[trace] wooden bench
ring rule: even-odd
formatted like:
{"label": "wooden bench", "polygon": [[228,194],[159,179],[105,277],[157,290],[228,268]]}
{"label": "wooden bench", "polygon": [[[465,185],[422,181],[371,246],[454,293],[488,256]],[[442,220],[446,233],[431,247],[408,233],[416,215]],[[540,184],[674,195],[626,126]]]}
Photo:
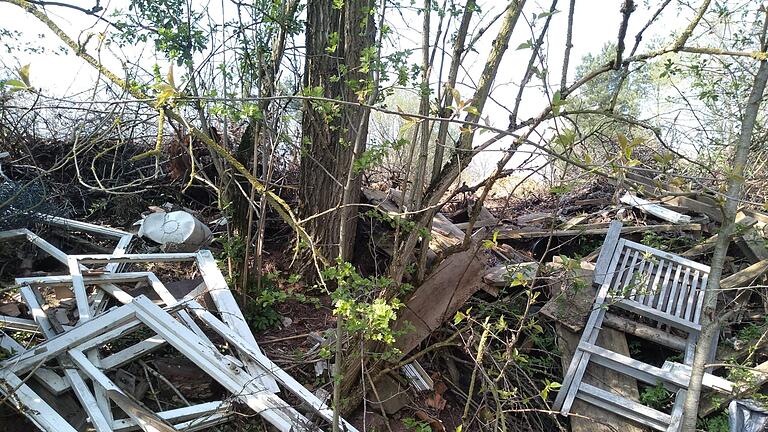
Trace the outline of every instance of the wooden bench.
{"label": "wooden bench", "polygon": [[[709,267],[682,257],[621,238],[621,222],[613,221],[610,226],[596,263],[593,283],[599,287],[594,305],[555,402],[555,409],[567,416],[576,398],[614,412],[624,417],[660,431],[679,431],[682,415],[682,404],[689,383],[696,343],[701,330],[700,320],[704,294],[709,274]],[[595,345],[607,310],[614,308],[621,309],[629,313],[636,319],[669,331],[675,330],[687,334],[682,364],[667,362],[660,368]],[[676,393],[674,405],[669,414],[582,382],[587,367],[590,361],[654,386],[659,384]],[[730,391],[731,384],[726,380],[707,374],[704,381],[705,386],[722,391]]]}

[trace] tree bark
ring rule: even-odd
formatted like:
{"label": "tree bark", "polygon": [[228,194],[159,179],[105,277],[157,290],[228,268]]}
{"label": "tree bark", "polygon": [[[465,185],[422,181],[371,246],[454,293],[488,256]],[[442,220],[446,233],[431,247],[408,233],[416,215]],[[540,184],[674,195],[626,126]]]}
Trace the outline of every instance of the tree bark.
{"label": "tree bark", "polygon": [[[753,131],[768,78],[768,62],[761,61],[744,113],[738,140],[735,144],[735,152],[732,165],[733,169],[729,175],[725,204],[723,209],[724,217],[713,254],[709,278],[705,293],[704,303],[701,317],[702,331],[696,348],[690,381],[684,405],[683,432],[695,432],[696,428],[703,375],[713,341],[713,337],[718,331],[721,323],[716,310],[717,300],[723,267],[732,234],[736,228],[735,219],[744,178],[745,167],[747,163],[752,142]],[[760,49],[766,50],[765,40]],[[765,37],[766,20],[763,31],[763,40]]]}
{"label": "tree bark", "polygon": [[[370,68],[362,69],[364,51],[374,45],[375,35],[374,16],[369,13],[374,6],[372,0],[346,0],[340,10],[333,7],[333,0],[309,0],[307,8],[306,44],[307,51],[304,80],[305,90],[321,92],[322,96],[339,100],[364,102],[357,92],[366,88],[371,79]],[[302,151],[299,194],[299,212],[302,218],[308,218],[339,206],[343,199],[347,169],[352,159],[356,140],[362,139],[361,154],[365,149],[369,112],[365,108],[346,105],[338,106],[338,115],[329,115],[316,102],[305,102],[302,126]],[[357,218],[353,216],[346,220],[346,244],[338,245],[340,219],[334,210],[307,221],[307,230],[317,242],[317,246],[324,256],[349,258],[354,244]],[[350,185],[352,196],[350,204],[358,204],[361,176],[356,173]]]}

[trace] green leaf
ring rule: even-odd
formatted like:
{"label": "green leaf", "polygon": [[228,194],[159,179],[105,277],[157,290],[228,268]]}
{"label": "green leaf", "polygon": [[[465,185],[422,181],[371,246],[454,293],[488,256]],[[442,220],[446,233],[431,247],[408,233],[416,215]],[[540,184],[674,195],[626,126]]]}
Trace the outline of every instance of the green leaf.
{"label": "green leaf", "polygon": [[517,50],[527,49],[532,47],[532,45],[530,41],[526,41],[526,42],[520,44],[516,49]]}
{"label": "green leaf", "polygon": [[19,80],[6,80],[8,81],[4,81],[4,85],[8,87],[10,87],[10,91],[19,91],[24,90],[28,88],[28,86]]}
{"label": "green leaf", "polygon": [[27,64],[19,69],[18,72],[20,77],[24,84],[26,84],[26,87],[31,87],[29,76],[30,76],[30,64]]}
{"label": "green leaf", "polygon": [[470,114],[479,117],[481,114],[478,109],[474,106],[471,105],[464,108],[465,111]]}
{"label": "green leaf", "polygon": [[561,95],[559,90],[553,95],[552,102],[552,111],[555,116],[558,116],[560,112],[560,107],[566,102],[561,99]]}

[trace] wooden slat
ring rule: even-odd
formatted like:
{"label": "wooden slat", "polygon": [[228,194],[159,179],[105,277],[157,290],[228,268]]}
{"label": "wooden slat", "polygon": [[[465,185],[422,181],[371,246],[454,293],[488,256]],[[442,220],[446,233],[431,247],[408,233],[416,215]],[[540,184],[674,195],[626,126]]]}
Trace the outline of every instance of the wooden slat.
{"label": "wooden slat", "polygon": [[660,431],[666,431],[671,420],[670,416],[660,411],[650,408],[639,403],[623,397],[617,396],[611,393],[585,383],[582,383],[578,397],[581,399],[593,404],[604,407],[605,409],[614,411],[625,417]]}
{"label": "wooden slat", "polygon": [[661,258],[657,258],[658,260],[658,265],[656,269],[656,273],[651,285],[649,294],[646,299],[645,304],[650,307],[654,307],[654,301],[658,292],[660,287],[659,283],[662,274],[664,270],[664,264],[668,262]]}
{"label": "wooden slat", "polygon": [[687,388],[690,377],[687,377],[682,374],[676,373],[644,363],[627,356],[619,354],[592,344],[580,344],[580,348],[592,354],[591,360],[598,364],[612,369],[633,377],[638,380],[652,385],[656,385],[660,382],[672,385],[678,388]]}
{"label": "wooden slat", "polygon": [[[499,229],[496,237],[501,240],[528,239],[547,237],[574,237],[584,235],[606,235],[610,228],[599,228],[593,229],[549,230],[539,230]],[[702,231],[702,225],[695,223],[678,225],[672,224],[659,225],[631,226],[621,228],[621,234],[625,234],[651,232],[659,233],[663,232]],[[493,231],[489,230],[488,238],[493,236]]]}
{"label": "wooden slat", "polygon": [[654,265],[652,261],[655,258],[651,257],[649,258],[643,257],[640,267],[638,270],[639,277],[641,278],[642,284],[638,285],[635,291],[639,291],[639,295],[637,292],[633,295],[633,299],[642,303],[645,295],[648,291],[652,280],[653,270]]}
{"label": "wooden slat", "polygon": [[701,276],[700,271],[696,270],[693,276],[687,303],[685,311],[684,319],[691,321],[694,315],[693,310],[696,303],[696,299],[698,292],[699,288],[699,284],[701,280]]}
{"label": "wooden slat", "polygon": [[674,262],[670,261],[666,261],[668,262],[667,268],[661,288],[658,297],[656,305],[651,304],[649,306],[659,310],[663,310],[665,306],[665,302],[667,297],[670,284],[670,279],[672,274],[675,267]]}
{"label": "wooden slat", "polygon": [[636,300],[644,305],[646,296],[651,294],[650,293],[653,288],[653,281],[655,265],[653,261],[655,259],[652,257],[649,259],[644,259],[644,262],[648,268],[641,270],[647,278],[646,282],[639,295]]}
{"label": "wooden slat", "polygon": [[681,283],[680,289],[678,295],[678,300],[676,303],[676,307],[672,314],[677,317],[682,318],[684,313],[683,308],[686,303],[690,289],[690,276],[691,270],[690,268],[686,268],[683,279]]}
{"label": "wooden slat", "polygon": [[704,295],[707,288],[709,274],[704,274],[702,278],[701,286],[697,301],[695,313],[694,317],[692,321],[695,323],[700,323],[701,317],[702,308],[703,308]]}
{"label": "wooden slat", "polygon": [[619,238],[621,231],[622,223],[618,221],[612,221],[608,229],[607,234],[601,247],[595,266],[595,271],[593,283],[601,286],[606,276],[607,270],[618,244]]}
{"label": "wooden slat", "polygon": [[665,306],[661,311],[671,315],[675,305],[675,301],[677,296],[678,287],[680,283],[680,274],[683,268],[683,267],[678,264],[676,267],[675,275],[671,283],[671,287],[669,292],[669,296],[665,299]]}
{"label": "wooden slat", "polygon": [[613,305],[629,311],[660,322],[679,329],[692,333],[699,333],[701,330],[701,325],[682,319],[678,317],[641,304],[630,300],[623,299],[613,304]]}

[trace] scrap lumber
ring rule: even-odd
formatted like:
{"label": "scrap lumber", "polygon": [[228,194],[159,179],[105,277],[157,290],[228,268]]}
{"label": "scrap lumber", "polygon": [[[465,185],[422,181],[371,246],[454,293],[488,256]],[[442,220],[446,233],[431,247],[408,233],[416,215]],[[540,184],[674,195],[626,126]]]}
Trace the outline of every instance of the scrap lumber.
{"label": "scrap lumber", "polygon": [[487,258],[480,242],[473,242],[468,250],[450,255],[435,268],[424,281],[405,302],[405,306],[393,326],[393,331],[409,330],[405,334],[397,339],[395,346],[405,356],[431,334],[442,325],[444,321],[453,317],[456,312],[474,293],[483,288],[482,276],[485,275]]}
{"label": "scrap lumber", "polygon": [[[500,224],[500,221],[495,219],[477,220],[473,226],[475,228],[493,227]],[[464,222],[460,223],[453,224],[459,229],[464,230],[469,227],[469,222]]]}
{"label": "scrap lumber", "polygon": [[707,216],[712,220],[722,223],[723,219],[723,214],[716,200],[705,195],[699,194],[694,197],[686,196],[680,196],[668,197],[661,199],[664,204],[668,203],[679,207],[686,208],[694,212],[703,214]]}
{"label": "scrap lumber", "polygon": [[[684,252],[680,255],[689,258],[698,256],[713,250],[717,241],[719,234],[715,234]],[[737,212],[736,222],[742,229],[754,226],[758,222],[755,218],[746,215],[743,211]],[[730,238],[733,238],[734,233]]]}
{"label": "scrap lumber", "polygon": [[579,215],[571,218],[559,226],[558,229],[562,230],[566,230],[571,229],[576,226],[581,224],[589,219],[590,215]]}
{"label": "scrap lumber", "polygon": [[660,219],[676,224],[687,224],[691,222],[691,217],[672,210],[667,209],[660,205],[641,198],[628,192],[626,192],[620,199],[621,202],[638,209],[643,212],[654,216]]}
{"label": "scrap lumber", "polygon": [[720,290],[729,290],[748,286],[759,277],[768,272],[768,260],[763,260],[748,267],[720,281]]}
{"label": "scrap lumber", "polygon": [[[556,230],[532,230],[510,229],[502,229],[498,230],[497,239],[507,239],[511,240],[520,239],[530,239],[546,237],[574,237],[584,235],[604,235],[608,233],[609,227],[604,228],[582,229]],[[702,229],[702,225],[697,223],[692,223],[688,224],[669,224],[638,226],[626,226],[621,228],[621,234],[627,234],[649,232],[669,232],[692,231],[700,232]],[[494,233],[488,233],[490,237]]]}

